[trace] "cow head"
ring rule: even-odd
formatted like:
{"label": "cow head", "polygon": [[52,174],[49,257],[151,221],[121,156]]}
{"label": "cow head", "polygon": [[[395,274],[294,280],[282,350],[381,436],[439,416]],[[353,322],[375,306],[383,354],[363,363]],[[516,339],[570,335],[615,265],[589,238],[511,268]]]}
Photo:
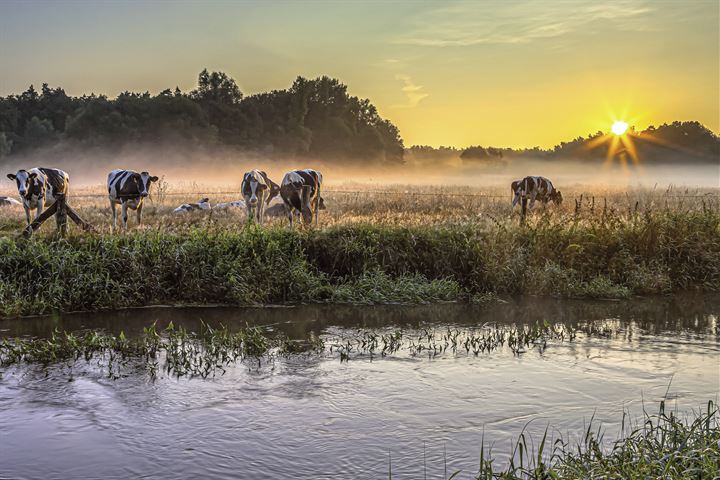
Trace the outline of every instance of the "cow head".
{"label": "cow head", "polygon": [[280,188],[278,185],[271,181],[264,171],[257,170],[253,170],[244,174],[242,185],[242,191],[247,207],[255,207],[264,198],[266,203],[279,194]]}
{"label": "cow head", "polygon": [[18,191],[21,197],[25,198],[30,196],[34,191],[35,182],[37,178],[37,174],[34,172],[30,173],[23,169],[22,169],[13,174],[7,174],[7,176],[10,180],[14,180],[16,182]]}
{"label": "cow head", "polygon": [[560,191],[558,190],[554,190],[549,196],[552,201],[557,205],[560,205],[563,201],[563,197]]}
{"label": "cow head", "polygon": [[158,182],[158,176],[152,176],[147,172],[145,171],[140,173],[140,178],[139,193],[142,198],[149,196],[150,187],[152,182]]}

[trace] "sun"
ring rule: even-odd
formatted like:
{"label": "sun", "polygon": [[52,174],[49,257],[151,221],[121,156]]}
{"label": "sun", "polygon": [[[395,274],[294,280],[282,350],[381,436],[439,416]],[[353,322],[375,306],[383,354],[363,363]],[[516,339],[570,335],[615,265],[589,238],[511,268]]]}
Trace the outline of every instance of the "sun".
{"label": "sun", "polygon": [[618,120],[613,123],[611,129],[612,133],[618,136],[622,135],[627,131],[629,124],[626,122]]}

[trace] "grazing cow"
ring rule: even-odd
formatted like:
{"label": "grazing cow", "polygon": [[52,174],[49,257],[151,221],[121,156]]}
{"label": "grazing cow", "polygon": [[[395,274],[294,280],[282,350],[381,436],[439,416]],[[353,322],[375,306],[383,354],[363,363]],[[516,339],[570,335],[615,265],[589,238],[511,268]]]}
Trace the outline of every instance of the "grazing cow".
{"label": "grazing cow", "polygon": [[[67,173],[59,169],[45,168],[33,168],[29,170],[20,169],[14,174],[8,174],[7,177],[16,182],[19,194],[22,200],[26,215],[27,224],[31,225],[31,210],[36,210],[35,219],[39,217],[44,207],[48,207],[54,204],[59,194],[67,196],[69,188],[69,177]],[[60,228],[60,218],[56,214],[56,223]]]}
{"label": "grazing cow", "polygon": [[258,223],[262,224],[263,222],[265,208],[273,198],[277,196],[280,191],[280,187],[275,183],[271,181],[265,172],[257,169],[244,173],[241,189],[244,198],[247,211],[248,219],[254,218]]}
{"label": "grazing cow", "polygon": [[183,204],[173,210],[173,214],[183,214],[189,212],[200,210],[207,210],[211,209],[209,198],[204,198],[195,203],[189,203]]}
{"label": "grazing cow", "polygon": [[139,225],[142,221],[142,211],[144,199],[149,195],[151,183],[159,181],[157,176],[152,176],[147,172],[143,172],[139,173],[129,170],[116,169],[109,173],[107,183],[109,198],[113,221],[113,231],[116,227],[116,204],[121,204],[122,224],[123,229],[127,229],[127,209],[130,208],[137,211],[137,220]]}
{"label": "grazing cow", "polygon": [[280,193],[284,203],[286,212],[288,216],[290,227],[293,227],[293,217],[295,213],[301,213],[305,224],[311,224],[314,216],[315,224],[318,224],[318,211],[322,208],[321,187],[323,179],[322,174],[316,170],[308,169],[288,172],[283,178]]}
{"label": "grazing cow", "polygon": [[0,206],[7,206],[22,205],[22,203],[15,199],[11,197],[4,196],[0,196]]}
{"label": "grazing cow", "polygon": [[[552,201],[557,205],[562,204],[563,198],[561,192],[555,189],[551,181],[545,177],[537,176],[528,176],[523,179],[515,191],[518,198],[522,200],[524,207],[529,197],[530,201],[529,209],[532,209],[537,199],[545,204]],[[514,198],[513,206],[517,203]]]}

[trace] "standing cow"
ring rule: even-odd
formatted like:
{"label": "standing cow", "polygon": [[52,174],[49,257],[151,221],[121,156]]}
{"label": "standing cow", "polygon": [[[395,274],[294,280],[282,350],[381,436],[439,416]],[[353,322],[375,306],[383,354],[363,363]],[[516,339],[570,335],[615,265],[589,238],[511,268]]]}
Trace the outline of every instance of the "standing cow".
{"label": "standing cow", "polygon": [[248,219],[254,218],[259,224],[263,224],[265,208],[270,202],[275,197],[280,193],[280,188],[277,184],[270,180],[265,172],[257,169],[244,173],[243,180],[241,186],[241,190],[244,198],[247,211]]}
{"label": "standing cow", "polygon": [[137,211],[137,220],[140,225],[142,221],[142,211],[144,199],[149,195],[151,183],[159,181],[157,176],[152,176],[147,172],[138,173],[134,171],[128,170],[116,169],[109,173],[107,183],[108,192],[113,222],[113,230],[116,230],[116,204],[121,204],[122,224],[123,229],[127,230],[127,209],[130,208]]}
{"label": "standing cow", "polygon": [[[29,170],[20,169],[14,174],[7,174],[8,179],[16,181],[18,192],[21,198],[26,215],[27,224],[31,225],[31,211],[36,210],[34,218],[37,219],[42,212],[44,207],[48,207],[54,204],[58,195],[64,195],[67,197],[69,189],[69,177],[67,173],[59,169],[45,168],[33,168]],[[60,216],[56,213],[56,224],[60,229]]]}
{"label": "standing cow", "polygon": [[524,212],[528,197],[530,200],[529,209],[533,208],[536,200],[540,200],[544,205],[551,201],[558,205],[562,204],[563,198],[561,192],[555,189],[551,181],[545,177],[539,176],[527,176],[516,185],[517,181],[513,182],[512,186],[515,190],[515,196],[513,200],[513,207],[519,198],[522,202]]}
{"label": "standing cow", "polygon": [[312,223],[314,217],[316,226],[318,222],[318,211],[323,208],[321,194],[321,187],[323,179],[321,172],[311,169],[289,171],[284,177],[280,189],[281,196],[285,205],[285,210],[289,220],[290,227],[293,227],[293,218],[295,213],[299,212],[302,216],[304,223],[308,224]]}

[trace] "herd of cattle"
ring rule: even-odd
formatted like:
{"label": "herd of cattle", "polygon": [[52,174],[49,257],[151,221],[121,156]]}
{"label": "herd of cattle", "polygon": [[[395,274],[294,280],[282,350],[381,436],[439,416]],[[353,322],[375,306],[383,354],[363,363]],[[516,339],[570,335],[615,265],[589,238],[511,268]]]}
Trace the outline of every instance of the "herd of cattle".
{"label": "herd of cattle", "polygon": [[[183,204],[175,209],[173,213],[183,213],[195,210],[220,209],[239,207],[246,209],[248,218],[262,224],[266,215],[273,216],[286,215],[292,228],[295,216],[302,217],[304,224],[318,223],[319,210],[326,209],[321,194],[323,175],[318,170],[308,169],[291,171],[285,174],[280,185],[272,181],[264,171],[256,169],[244,174],[241,186],[242,200],[218,204],[212,207],[206,197],[195,203]],[[15,182],[25,210],[27,223],[31,224],[31,213],[34,209],[36,219],[45,207],[51,206],[61,194],[67,196],[69,189],[69,175],[62,170],[50,168],[33,168],[29,170],[22,169],[6,176]],[[127,229],[128,209],[136,210],[138,223],[142,222],[143,201],[148,197],[152,183],[157,182],[158,177],[145,172],[117,169],[109,173],[107,181],[108,194],[112,216],[113,230],[117,227],[116,205],[121,206],[121,224],[123,229]],[[533,208],[536,200],[546,204],[551,201],[559,205],[562,201],[562,195],[546,177],[529,176],[519,180],[513,181],[511,185],[513,207],[521,201],[524,209],[529,199],[529,208]],[[10,197],[0,197],[0,206],[21,203]]]}

